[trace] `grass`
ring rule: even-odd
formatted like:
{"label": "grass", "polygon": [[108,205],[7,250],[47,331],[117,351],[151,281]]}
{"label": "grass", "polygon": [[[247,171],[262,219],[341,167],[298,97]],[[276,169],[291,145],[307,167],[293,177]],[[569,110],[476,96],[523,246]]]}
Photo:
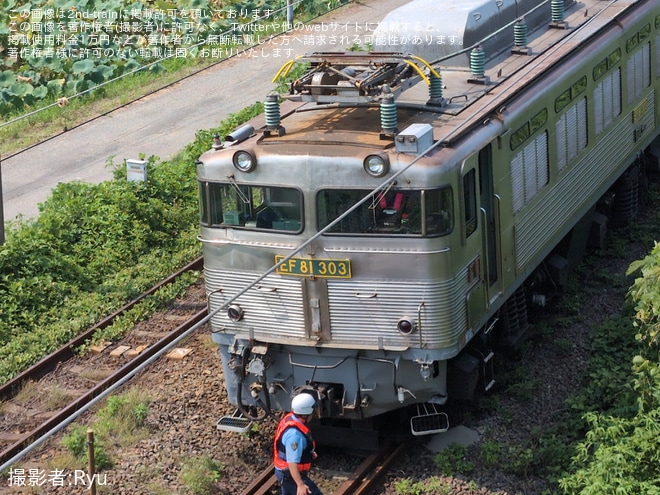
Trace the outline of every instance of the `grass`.
{"label": "grass", "polygon": [[[97,412],[96,421],[90,426],[95,433],[94,454],[97,470],[101,471],[108,468],[112,467],[114,463],[112,455],[118,448],[127,448],[149,437],[150,433],[145,421],[148,415],[151,399],[146,392],[135,387],[124,394],[109,396],[104,407]],[[87,465],[87,431],[88,427],[81,424],[74,424],[69,427],[69,432],[63,437],[62,444],[69,452],[72,463],[64,466],[72,469]]]}
{"label": "grass", "polygon": [[192,457],[184,461],[180,474],[181,480],[189,492],[195,495],[203,495],[213,493],[217,482],[220,479],[223,468],[222,464],[213,459],[212,457],[205,455],[204,456]]}

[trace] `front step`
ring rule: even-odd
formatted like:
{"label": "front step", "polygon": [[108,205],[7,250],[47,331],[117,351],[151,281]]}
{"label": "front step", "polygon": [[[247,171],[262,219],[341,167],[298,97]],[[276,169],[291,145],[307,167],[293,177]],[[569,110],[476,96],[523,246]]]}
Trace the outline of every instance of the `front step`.
{"label": "front step", "polygon": [[243,416],[241,412],[237,409],[231,416],[225,416],[220,419],[217,423],[216,427],[218,430],[231,432],[242,433],[246,433],[249,429],[253,421]]}
{"label": "front step", "polygon": [[494,372],[494,360],[493,362],[494,355],[493,351],[489,350],[482,352],[475,347],[471,347],[467,350],[473,357],[477,358],[481,366],[481,372],[480,374],[484,392],[489,391],[495,383]]}
{"label": "front step", "polygon": [[415,436],[420,436],[446,432],[449,428],[449,422],[448,415],[440,410],[438,405],[431,403],[417,404],[417,415],[412,417],[410,420],[411,433]]}

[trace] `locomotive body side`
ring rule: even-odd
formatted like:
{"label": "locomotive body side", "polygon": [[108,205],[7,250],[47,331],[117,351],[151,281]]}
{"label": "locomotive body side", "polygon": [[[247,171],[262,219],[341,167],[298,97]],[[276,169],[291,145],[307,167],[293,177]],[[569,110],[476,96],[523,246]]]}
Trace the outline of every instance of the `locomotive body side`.
{"label": "locomotive body side", "polygon": [[[275,125],[249,131],[204,154],[198,164],[205,272],[214,341],[219,345],[229,400],[253,420],[253,409],[289,409],[291,396],[306,390],[318,397],[323,418],[365,419],[412,404],[444,404],[449,394],[469,397],[477,382],[488,388],[492,383],[492,345],[514,345],[523,335],[525,328],[510,321],[528,297],[520,293],[543,273],[561,286],[578,250],[584,249],[596,204],[658,135],[658,92],[660,88],[660,7],[648,0],[603,3],[588,0],[589,19],[576,7],[566,22],[577,25],[573,32],[539,32],[529,44],[534,55],[499,55],[488,66],[493,80],[471,82],[464,71],[443,72],[444,84],[455,92],[440,105],[430,105],[412,89],[397,96],[395,115],[381,104],[306,104],[297,108]],[[308,95],[328,99],[354,93],[339,84],[336,95],[326,92],[332,77],[319,63],[320,85]],[[383,124],[394,116],[396,131],[390,133]]]}

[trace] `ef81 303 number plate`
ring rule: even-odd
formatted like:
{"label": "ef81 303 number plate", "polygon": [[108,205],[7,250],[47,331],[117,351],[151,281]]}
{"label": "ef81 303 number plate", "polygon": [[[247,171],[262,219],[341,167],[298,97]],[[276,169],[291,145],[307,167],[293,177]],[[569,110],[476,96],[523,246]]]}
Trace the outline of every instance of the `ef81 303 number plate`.
{"label": "ef81 303 number plate", "polygon": [[[351,278],[351,269],[350,260],[346,259],[330,259],[302,258],[294,257],[286,261],[277,267],[276,272],[281,275],[287,275],[326,278]],[[279,255],[275,255],[275,262],[278,263],[286,257]]]}

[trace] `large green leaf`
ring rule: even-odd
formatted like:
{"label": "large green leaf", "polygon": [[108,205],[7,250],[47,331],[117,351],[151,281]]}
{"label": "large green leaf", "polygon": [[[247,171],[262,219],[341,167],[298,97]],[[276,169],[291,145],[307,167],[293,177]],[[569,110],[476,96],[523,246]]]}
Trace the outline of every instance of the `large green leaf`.
{"label": "large green leaf", "polygon": [[63,78],[59,78],[61,79],[55,79],[48,81],[47,86],[48,91],[53,95],[57,96],[61,94],[62,89],[65,83],[65,79]]}
{"label": "large green leaf", "polygon": [[46,56],[44,57],[31,59],[30,62],[31,65],[36,68],[46,68],[50,69],[54,71],[58,71],[62,70],[63,63],[61,59],[54,56]]}
{"label": "large green leaf", "polygon": [[82,90],[82,82],[83,82],[82,78],[71,78],[66,82],[65,89],[65,96],[71,96],[77,93]]}
{"label": "large green leaf", "polygon": [[48,87],[44,85],[39,85],[41,86],[36,87],[33,92],[33,95],[35,98],[42,99],[46,97],[48,93]]}
{"label": "large green leaf", "polygon": [[8,103],[12,101],[14,97],[14,96],[10,89],[0,89],[0,102],[3,102]]}
{"label": "large green leaf", "polygon": [[79,60],[73,63],[72,70],[73,73],[84,74],[90,73],[94,69],[95,63],[92,59],[84,59],[83,60]]}
{"label": "large green leaf", "polygon": [[26,95],[30,94],[34,91],[34,87],[29,83],[25,82],[22,82],[11,85],[11,91],[17,96],[21,97],[25,97]]}
{"label": "large green leaf", "polygon": [[113,76],[114,72],[113,68],[107,65],[99,65],[94,68],[90,73],[90,79],[96,83],[100,83],[105,81],[109,79]]}
{"label": "large green leaf", "polygon": [[15,83],[16,81],[16,77],[13,71],[7,70],[0,72],[0,86],[9,86]]}

